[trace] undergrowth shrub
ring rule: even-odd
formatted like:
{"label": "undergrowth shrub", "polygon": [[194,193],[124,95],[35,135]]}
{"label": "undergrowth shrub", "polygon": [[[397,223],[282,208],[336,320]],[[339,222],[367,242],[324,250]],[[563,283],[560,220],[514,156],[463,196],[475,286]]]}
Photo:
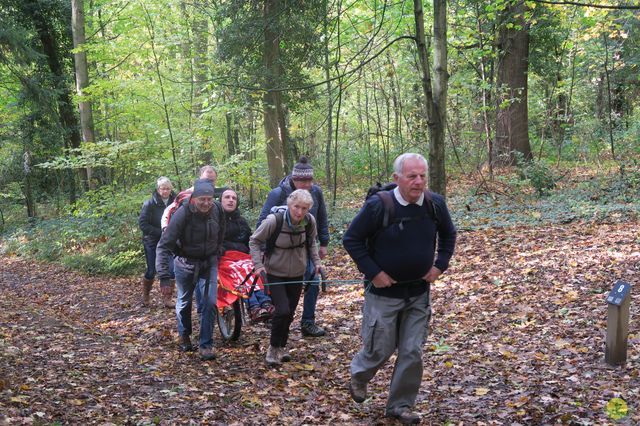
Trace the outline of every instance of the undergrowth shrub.
{"label": "undergrowth shrub", "polygon": [[41,220],[30,227],[21,228],[5,239],[4,252],[51,262],[60,262],[68,267],[89,273],[127,275],[144,270],[144,256],[136,218],[131,216],[99,217],[82,218],[71,216],[61,218]]}
{"label": "undergrowth shrub", "polygon": [[[497,176],[494,187],[500,190],[479,193],[476,189],[465,193],[451,191],[447,201],[455,224],[461,230],[468,230],[579,221],[613,221],[638,220],[640,208],[640,166],[638,161],[627,160],[614,174],[591,176],[556,187],[557,176],[542,162],[523,163],[520,171]],[[100,189],[76,204],[73,214],[62,217],[36,220],[5,231],[0,247],[1,251],[46,261],[62,263],[66,266],[89,274],[140,275],[145,269],[144,255],[137,220],[142,201],[150,195],[146,191],[118,193],[111,189]],[[331,243],[334,247],[340,245],[344,232],[364,201],[366,191],[363,186],[346,188],[339,194],[335,209],[331,207],[331,197],[326,195]],[[253,229],[261,206],[251,210],[242,205],[242,211]]]}
{"label": "undergrowth shrub", "polygon": [[134,191],[124,191],[109,187],[105,187],[86,193],[74,206],[72,214],[50,219],[37,219],[16,229],[5,237],[3,251],[44,261],[59,262],[68,267],[88,273],[98,274],[126,275],[143,272],[145,264],[140,232],[137,221],[139,211],[145,196],[144,190]]}
{"label": "undergrowth shrub", "polygon": [[517,169],[521,180],[528,182],[535,191],[539,197],[545,196],[552,190],[555,188],[559,178],[553,170],[544,162],[540,160],[524,160],[524,159],[521,153],[517,153]]}

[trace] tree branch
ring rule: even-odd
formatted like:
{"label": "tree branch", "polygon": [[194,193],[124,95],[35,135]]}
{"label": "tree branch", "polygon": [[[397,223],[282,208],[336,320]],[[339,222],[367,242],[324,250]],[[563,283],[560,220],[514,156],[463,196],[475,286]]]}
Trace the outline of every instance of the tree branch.
{"label": "tree branch", "polygon": [[625,10],[640,10],[640,5],[636,6],[630,5],[618,5],[620,6],[612,5],[604,5],[588,3],[584,3],[569,1],[559,1],[537,0],[528,0],[537,3],[556,5],[571,5],[584,7],[604,9]]}

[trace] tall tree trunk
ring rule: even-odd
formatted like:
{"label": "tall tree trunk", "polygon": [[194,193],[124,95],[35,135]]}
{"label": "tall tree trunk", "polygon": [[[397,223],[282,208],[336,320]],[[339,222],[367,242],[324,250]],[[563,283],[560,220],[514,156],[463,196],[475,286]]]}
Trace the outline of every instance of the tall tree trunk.
{"label": "tall tree trunk", "polygon": [[234,151],[236,154],[241,152],[240,148],[239,127],[239,120],[238,116],[235,112],[233,115],[233,141]]}
{"label": "tall tree trunk", "polygon": [[236,154],[235,148],[233,140],[233,133],[232,126],[233,128],[232,116],[232,112],[226,112],[226,139],[227,145],[228,157],[231,157]]}
{"label": "tall tree trunk", "polygon": [[[207,78],[208,39],[209,29],[208,24],[208,20],[205,13],[209,5],[208,0],[195,0],[194,5],[195,11],[192,29],[193,39],[193,58],[195,82],[195,92],[196,96],[201,96],[205,86],[205,82]],[[199,103],[198,111],[201,110],[201,102]]]}
{"label": "tall tree trunk", "polygon": [[337,196],[337,180],[338,158],[338,143],[339,141],[338,134],[340,122],[340,117],[342,102],[342,97],[343,93],[342,88],[342,78],[338,78],[338,98],[336,110],[336,121],[334,143],[334,155],[333,174],[332,201],[332,207],[336,208]]}
{"label": "tall tree trunk", "polygon": [[608,120],[607,120],[611,154],[613,159],[616,159],[614,139],[613,138],[613,129],[612,116],[614,113],[612,106],[611,92],[610,75],[608,64],[609,52],[607,39],[607,35],[603,34],[604,45],[605,51],[605,61],[603,65],[604,69],[604,73],[606,78],[607,102],[607,114]]}
{"label": "tall tree trunk", "polygon": [[421,0],[414,0],[414,15],[416,30],[416,41],[422,77],[422,86],[424,97],[424,108],[425,118],[428,124],[430,138],[429,153],[429,185],[432,190],[446,196],[445,145],[446,113],[447,89],[448,81],[446,36],[447,32],[446,11],[446,0],[434,0],[434,64],[435,76],[432,89],[432,83],[424,25],[424,14]]}
{"label": "tall tree trunk", "polygon": [[391,98],[393,103],[394,123],[394,143],[399,145],[401,152],[404,152],[404,140],[402,132],[402,123],[401,119],[402,115],[402,101],[400,97],[400,88],[397,77],[397,72],[389,50],[387,50],[387,59],[389,66],[390,77],[389,82],[391,89]]}
{"label": "tall tree trunk", "polygon": [[367,86],[366,75],[363,74],[363,84],[365,92],[365,108],[364,108],[366,119],[366,139],[368,164],[369,180],[369,184],[372,185],[374,184],[373,171],[372,153],[371,142],[371,130],[369,108],[369,92]]}
{"label": "tall tree trunk", "polygon": [[434,0],[434,23],[433,27],[434,39],[434,69],[435,73],[434,84],[434,111],[437,121],[431,128],[431,142],[429,155],[430,163],[429,177],[431,189],[446,196],[445,140],[447,113],[448,76],[447,61],[447,5],[446,0]]}
{"label": "tall tree trunk", "polygon": [[23,162],[24,184],[23,193],[25,197],[25,202],[27,209],[27,215],[29,219],[35,218],[37,214],[35,201],[34,199],[32,185],[32,175],[31,154],[28,147],[32,145],[33,142],[34,126],[33,118],[29,117],[27,125],[23,135],[24,145]]}
{"label": "tall tree trunk", "polygon": [[298,152],[297,147],[291,137],[289,131],[289,111],[286,105],[282,101],[282,93],[277,91],[277,101],[276,105],[278,112],[278,124],[279,126],[284,156],[284,169],[286,174],[291,171],[298,158]]}
{"label": "tall tree trunk", "polygon": [[[79,149],[81,140],[78,123],[72,103],[70,90],[66,82],[66,73],[63,65],[62,54],[59,49],[58,40],[56,40],[55,33],[51,27],[54,23],[49,21],[45,16],[44,7],[39,1],[24,1],[23,7],[25,7],[26,13],[32,19],[43,49],[44,54],[51,72],[54,77],[56,89],[58,93],[57,101],[61,127],[63,129],[65,146],[72,149]],[[75,203],[77,195],[77,190],[73,173],[69,173],[71,177],[69,185],[69,199],[71,203]],[[81,179],[86,182],[87,178],[86,173],[86,169],[80,169]]]}
{"label": "tall tree trunk", "polygon": [[266,152],[269,171],[270,183],[272,187],[277,186],[280,180],[284,175],[284,155],[283,136],[279,114],[282,110],[280,93],[271,89],[276,88],[279,81],[280,73],[279,57],[280,51],[277,24],[279,9],[279,0],[265,0],[264,7],[264,44],[263,57],[266,74],[266,85],[267,91],[264,95],[264,125],[266,141]]}
{"label": "tall tree trunk", "polygon": [[[88,66],[86,52],[82,50],[86,40],[85,35],[84,0],[72,0],[72,21],[73,45],[75,50],[74,59],[76,78],[76,92],[79,98],[79,103],[80,121],[82,132],[82,138],[85,143],[95,143],[92,103],[84,99],[84,89],[89,85]],[[94,189],[95,185],[92,179],[92,167],[87,166],[86,170],[87,182],[88,188]]]}
{"label": "tall tree trunk", "polygon": [[525,7],[524,0],[513,0],[508,2],[507,6],[503,13],[503,19],[499,30],[498,41],[497,90],[496,98],[497,104],[496,130],[493,159],[495,165],[511,165],[515,163],[515,152],[520,152],[525,160],[530,160],[532,156],[528,133],[528,116],[527,89],[529,36],[527,24],[524,19]]}
{"label": "tall tree trunk", "polygon": [[325,13],[323,19],[324,53],[324,66],[326,85],[327,107],[327,138],[325,146],[325,178],[326,188],[332,188],[331,159],[331,152],[333,132],[333,104],[332,83],[330,79],[330,67],[331,67],[329,55],[329,16],[328,0],[324,0],[324,5]]}
{"label": "tall tree trunk", "polygon": [[[493,179],[493,150],[494,152],[491,130],[491,121],[489,117],[489,106],[491,103],[491,91],[486,88],[487,86],[491,87],[493,84],[493,74],[487,72],[487,58],[484,54],[480,60],[480,76],[483,83],[481,88],[482,108],[482,115],[484,135],[484,142],[487,152],[487,162],[490,179]],[[485,43],[483,34],[479,8],[477,3],[475,9],[476,15],[479,47],[480,51],[484,51]]]}

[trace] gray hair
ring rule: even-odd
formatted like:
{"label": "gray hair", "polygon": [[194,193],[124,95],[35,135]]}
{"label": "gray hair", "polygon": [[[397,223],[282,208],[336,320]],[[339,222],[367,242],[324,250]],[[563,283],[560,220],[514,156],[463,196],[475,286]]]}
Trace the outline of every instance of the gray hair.
{"label": "gray hair", "polygon": [[402,175],[402,171],[404,166],[405,161],[409,159],[415,159],[420,161],[424,163],[426,171],[428,168],[428,163],[424,156],[420,154],[414,153],[403,153],[397,157],[394,161],[393,165],[394,173],[398,175]]}
{"label": "gray hair", "polygon": [[213,166],[209,165],[204,165],[206,166],[202,166],[199,171],[199,176],[202,176],[206,171],[211,170],[217,175],[218,174],[216,169]]}
{"label": "gray hair", "polygon": [[156,184],[156,188],[160,188],[163,185],[168,185],[172,190],[173,188],[173,186],[169,178],[165,177],[166,176],[162,176],[158,178]]}
{"label": "gray hair", "polygon": [[295,202],[300,202],[308,205],[310,209],[314,205],[313,197],[312,197],[309,191],[302,189],[297,189],[290,194],[287,198],[287,204],[288,206]]}

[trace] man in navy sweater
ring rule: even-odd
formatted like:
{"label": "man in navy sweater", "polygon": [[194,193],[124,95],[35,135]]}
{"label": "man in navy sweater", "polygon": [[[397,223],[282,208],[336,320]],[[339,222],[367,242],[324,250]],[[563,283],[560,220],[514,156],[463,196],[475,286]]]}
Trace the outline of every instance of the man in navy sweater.
{"label": "man in navy sweater", "polygon": [[362,321],[362,347],[351,362],[350,394],[355,402],[363,402],[367,396],[367,384],[397,349],[398,353],[392,378],[385,415],[399,419],[403,424],[418,424],[421,416],[413,412],[423,373],[422,348],[426,339],[431,315],[430,286],[447,268],[455,246],[456,232],[443,197],[425,190],[427,181],[427,162],[421,154],[404,153],[395,160],[393,178],[397,186],[391,193],[394,205],[393,216],[387,227],[383,227],[385,207],[380,196],[371,196],[352,222],[344,236],[343,245],[367,280]]}

